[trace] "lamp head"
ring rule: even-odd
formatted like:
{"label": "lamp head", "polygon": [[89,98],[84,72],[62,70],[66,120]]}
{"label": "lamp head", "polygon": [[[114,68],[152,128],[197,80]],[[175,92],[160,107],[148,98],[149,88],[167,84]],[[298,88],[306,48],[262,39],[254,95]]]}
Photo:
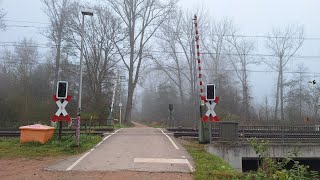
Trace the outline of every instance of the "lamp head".
{"label": "lamp head", "polygon": [[85,10],[81,10],[82,15],[86,15],[93,16],[93,14],[92,10],[86,9]]}

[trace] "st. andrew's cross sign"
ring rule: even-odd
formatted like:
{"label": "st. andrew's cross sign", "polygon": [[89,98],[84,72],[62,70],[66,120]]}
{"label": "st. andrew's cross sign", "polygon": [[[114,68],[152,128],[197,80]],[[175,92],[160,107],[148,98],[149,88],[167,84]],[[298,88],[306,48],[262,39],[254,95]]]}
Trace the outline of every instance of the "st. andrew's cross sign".
{"label": "st. andrew's cross sign", "polygon": [[219,101],[219,97],[217,96],[215,96],[215,85],[213,84],[207,84],[206,89],[206,96],[202,96],[201,98],[205,103],[207,107],[207,111],[203,117],[202,120],[203,122],[207,122],[209,118],[210,122],[217,121],[215,122],[219,121],[219,119],[214,110],[214,109],[216,105]]}
{"label": "st. andrew's cross sign", "polygon": [[203,122],[207,122],[209,118],[210,122],[217,121],[215,122],[219,121],[219,119],[214,110],[214,108],[218,102],[219,101],[219,97],[215,97],[215,100],[213,101],[208,101],[205,103],[207,107],[207,109],[208,109],[206,113],[202,119]]}
{"label": "st. andrew's cross sign", "polygon": [[58,107],[58,109],[51,121],[55,122],[56,120],[62,121],[64,118],[66,122],[70,122],[71,120],[71,119],[67,112],[65,108],[68,103],[71,99],[71,98],[72,97],[67,95],[68,86],[68,82],[64,81],[58,81],[56,95],[53,95],[53,99],[55,100]]}

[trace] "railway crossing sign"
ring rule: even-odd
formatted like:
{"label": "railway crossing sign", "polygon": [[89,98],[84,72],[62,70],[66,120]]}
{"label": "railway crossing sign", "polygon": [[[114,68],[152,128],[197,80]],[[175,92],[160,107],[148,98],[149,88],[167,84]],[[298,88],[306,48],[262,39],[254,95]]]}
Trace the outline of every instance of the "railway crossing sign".
{"label": "railway crossing sign", "polygon": [[72,97],[67,95],[68,89],[68,82],[66,81],[58,81],[57,84],[57,88],[56,95],[53,95],[53,99],[55,100],[58,107],[58,109],[51,121],[54,122],[57,120],[62,121],[63,119],[63,118],[68,122],[72,121],[66,110],[65,109],[66,106],[71,99],[71,98]]}
{"label": "railway crossing sign", "polygon": [[173,104],[169,104],[169,110],[170,112],[173,111]]}
{"label": "railway crossing sign", "polygon": [[68,103],[71,99],[71,96],[67,96],[67,98],[65,99],[59,100],[61,99],[56,98],[55,94],[53,97],[56,102],[56,103],[58,107],[58,109],[51,121],[55,122],[57,120],[62,121],[64,117],[64,120],[65,118],[66,122],[70,122],[71,120],[71,119],[67,112],[65,108]]}
{"label": "railway crossing sign", "polygon": [[219,119],[214,110],[215,107],[219,100],[219,97],[216,96],[214,101],[206,101],[206,103],[205,103],[207,107],[207,109],[208,109],[206,113],[202,119],[203,122],[207,122],[209,118],[210,122],[217,121],[215,122],[219,121]]}

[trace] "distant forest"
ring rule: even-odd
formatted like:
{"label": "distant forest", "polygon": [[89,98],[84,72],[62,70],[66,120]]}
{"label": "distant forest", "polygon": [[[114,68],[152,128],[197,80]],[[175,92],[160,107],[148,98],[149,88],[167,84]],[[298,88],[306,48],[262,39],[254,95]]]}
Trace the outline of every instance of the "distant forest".
{"label": "distant forest", "polygon": [[[194,9],[193,11],[187,11],[178,6],[176,0],[110,0],[102,1],[98,4],[81,3],[74,0],[42,0],[44,14],[48,17],[48,23],[41,33],[49,41],[43,44],[34,39],[24,39],[19,42],[1,42],[0,75],[0,127],[13,127],[33,123],[41,123],[48,124],[57,109],[55,102],[52,97],[55,93],[57,80],[69,81],[69,94],[73,96],[66,109],[72,117],[76,117],[79,90],[81,35],[84,40],[84,57],[82,103],[82,118],[94,120],[102,124],[109,115],[113,91],[115,87],[115,118],[119,118],[119,102],[123,104],[123,115],[124,123],[132,120],[149,122],[156,121],[163,124],[168,123],[169,111],[169,104],[173,104],[174,109],[173,116],[176,126],[196,127],[199,120],[199,93],[198,70],[195,42],[194,14],[198,14],[200,56],[203,66],[203,79],[205,83],[215,83],[220,101],[215,110],[222,121],[236,121],[242,124],[267,124],[312,125],[318,122],[319,96],[320,88],[307,73],[308,69],[302,64],[293,71],[288,71],[288,63],[295,57],[297,52],[303,45],[305,38],[303,25],[283,25],[283,27],[276,27],[266,35],[258,38],[263,38],[263,55],[253,37],[243,35],[232,19],[225,18],[218,20],[208,15],[205,10]],[[252,87],[256,85],[249,78],[255,75],[253,67],[260,64],[265,65],[270,72],[276,73],[273,96],[265,98],[263,103],[257,104],[252,95]],[[6,9],[0,12],[0,29],[6,32]],[[93,17],[80,14],[82,9],[91,9],[94,13]],[[81,34],[82,18],[84,18],[84,33]]]}

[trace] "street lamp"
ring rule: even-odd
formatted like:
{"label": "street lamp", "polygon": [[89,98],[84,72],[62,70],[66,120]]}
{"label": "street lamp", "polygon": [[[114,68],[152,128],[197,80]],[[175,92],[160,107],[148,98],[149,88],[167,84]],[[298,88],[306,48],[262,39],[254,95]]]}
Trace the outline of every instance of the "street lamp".
{"label": "street lamp", "polygon": [[122,83],[124,79],[125,81],[125,76],[120,76],[120,95],[119,100],[120,98],[119,108],[120,108],[119,123],[119,124],[121,128],[121,124],[122,110],[122,100],[121,96],[122,90],[121,92],[122,87]]}
{"label": "street lamp", "polygon": [[80,75],[79,92],[78,106],[77,121],[76,138],[76,142],[77,146],[79,146],[80,140],[80,121],[81,107],[81,103],[82,85],[82,74],[83,68],[82,64],[83,58],[84,38],[84,16],[86,15],[93,16],[93,12],[89,10],[83,10],[82,12],[81,10],[82,16],[82,20],[81,37],[81,44],[80,61]]}
{"label": "street lamp", "polygon": [[[87,10],[82,10],[81,12],[84,17],[86,15],[93,16],[93,14],[92,10],[86,9]],[[82,22],[83,22],[83,21],[82,20]]]}

